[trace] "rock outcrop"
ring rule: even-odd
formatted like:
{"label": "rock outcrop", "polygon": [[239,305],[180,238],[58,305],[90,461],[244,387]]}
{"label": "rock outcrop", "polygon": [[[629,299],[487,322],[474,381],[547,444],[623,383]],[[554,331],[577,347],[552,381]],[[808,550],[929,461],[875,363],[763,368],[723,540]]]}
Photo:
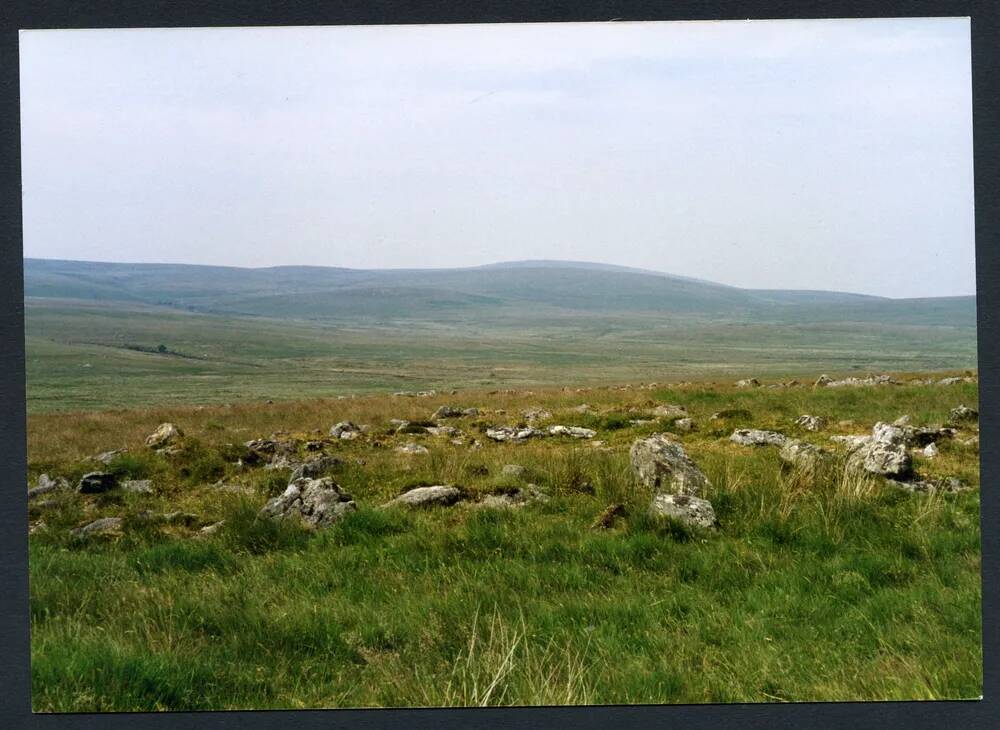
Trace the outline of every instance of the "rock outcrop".
{"label": "rock outcrop", "polygon": [[548,430],[549,434],[553,436],[569,436],[575,438],[579,438],[588,439],[593,438],[596,434],[595,430],[574,426],[552,425]]}

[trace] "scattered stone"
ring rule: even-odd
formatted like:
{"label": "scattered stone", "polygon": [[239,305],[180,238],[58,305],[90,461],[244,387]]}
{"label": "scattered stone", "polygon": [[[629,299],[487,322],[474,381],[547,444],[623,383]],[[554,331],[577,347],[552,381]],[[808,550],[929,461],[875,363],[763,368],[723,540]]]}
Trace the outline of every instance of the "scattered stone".
{"label": "scattered stone", "polygon": [[795,420],[795,424],[803,428],[808,431],[817,432],[825,428],[827,424],[827,420],[823,417],[810,415],[802,415]]}
{"label": "scattered stone", "polygon": [[329,436],[336,439],[349,440],[356,438],[361,435],[361,429],[355,424],[349,421],[342,421],[334,425],[329,432]]}
{"label": "scattered stone", "polygon": [[212,488],[219,492],[246,495],[250,495],[254,493],[254,490],[248,486],[237,484],[227,484],[220,480],[212,485]]}
{"label": "scattered stone", "polygon": [[927,458],[934,458],[939,455],[939,451],[937,447],[934,443],[929,443],[922,451],[923,456]]}
{"label": "scattered stone", "polygon": [[718,523],[712,506],[709,501],[685,494],[666,494],[662,493],[654,496],[651,506],[652,513],[676,519],[685,524],[707,529],[716,527]]}
{"label": "scattered stone", "polygon": [[649,437],[635,440],[630,451],[630,463],[640,482],[655,491],[669,491],[679,494],[699,495],[709,484],[707,478],[685,452],[681,445],[664,434],[654,434]]}
{"label": "scattered stone", "polygon": [[438,485],[436,486],[418,487],[410,490],[383,505],[383,507],[398,506],[416,507],[433,506],[449,506],[462,499],[462,492],[457,488],[452,486]]}
{"label": "scattered stone", "polygon": [[435,420],[437,419],[462,417],[465,413],[460,409],[446,405],[442,405],[432,414],[431,418]]}
{"label": "scattered stone", "polygon": [[276,451],[278,447],[278,442],[272,439],[255,439],[245,442],[244,446],[251,452],[258,455],[273,455]]}
{"label": "scattered stone", "polygon": [[78,492],[86,494],[93,494],[107,492],[117,487],[117,480],[115,474],[104,472],[91,472],[84,475],[80,480],[77,487]]}
{"label": "scattered stone", "polygon": [[906,477],[912,472],[912,460],[903,443],[889,443],[872,439],[855,447],[848,456],[847,465],[848,469],[865,471],[869,473],[890,477]]}
{"label": "scattered stone", "polygon": [[470,407],[462,410],[462,413],[464,416],[475,417],[479,415],[479,409],[475,407]]}
{"label": "scattered stone", "polygon": [[437,437],[453,437],[459,435],[462,431],[452,426],[439,426],[437,427],[427,427],[426,431],[430,434]]}
{"label": "scattered stone", "polygon": [[522,416],[530,423],[551,418],[552,416],[551,412],[540,408],[530,408],[522,411]]}
{"label": "scattered stone", "polygon": [[104,517],[96,520],[84,526],[71,530],[69,534],[72,538],[79,539],[102,535],[120,535],[124,521],[119,517]]}
{"label": "scattered stone", "polygon": [[127,449],[122,448],[120,449],[106,451],[91,457],[91,460],[106,465],[108,465],[116,458],[127,453]]}
{"label": "scattered stone", "polygon": [[[899,385],[899,382],[888,375],[870,375],[864,378],[850,377],[840,380],[832,380],[828,379],[825,383],[825,387],[854,387],[869,386],[892,385]],[[819,381],[817,381],[816,385],[820,385]]]}
{"label": "scattered stone", "polygon": [[760,382],[755,378],[745,379],[739,380],[734,384],[738,388],[752,388],[760,387]]}
{"label": "scattered stone", "polygon": [[502,467],[501,474],[502,476],[512,478],[523,478],[526,474],[527,471],[525,467],[517,464],[507,464]]}
{"label": "scattered stone", "polygon": [[163,523],[169,525],[178,525],[191,526],[195,524],[200,520],[197,514],[178,511],[173,512],[165,513],[153,517],[154,521]]}
{"label": "scattered stone", "polygon": [[747,446],[758,446],[769,445],[782,446],[789,440],[788,437],[776,432],[756,429],[736,429],[730,437],[730,441],[739,444]]}
{"label": "scattered stone", "polygon": [[199,535],[204,536],[210,536],[218,533],[225,524],[225,520],[220,520],[220,521],[210,524],[201,528],[198,532]]}
{"label": "scattered stone", "polygon": [[36,487],[28,490],[27,495],[29,500],[53,491],[61,490],[69,490],[70,485],[67,480],[61,477],[51,480],[47,474],[41,474],[38,478]]}
{"label": "scattered stone", "polygon": [[349,494],[344,493],[333,480],[329,477],[318,479],[301,478],[290,483],[283,494],[268,501],[260,512],[263,516],[279,520],[294,518],[301,520],[305,525],[316,528],[323,528],[331,526],[349,512],[356,510],[357,506]]}
{"label": "scattered stone", "polygon": [[415,443],[408,443],[403,445],[396,447],[395,451],[398,453],[411,454],[426,454],[430,451],[425,447]]}
{"label": "scattered stone", "polygon": [[814,387],[824,387],[833,382],[832,378],[825,374],[821,374],[818,379],[814,383]]}
{"label": "scattered stone", "polygon": [[29,525],[29,529],[28,534],[33,535],[47,530],[47,526],[44,521],[40,521]]}
{"label": "scattered stone", "polygon": [[957,384],[963,382],[965,379],[961,377],[954,376],[944,378],[937,381],[937,385],[941,386],[945,386]]}
{"label": "scattered stone", "polygon": [[893,422],[894,426],[902,427],[910,425],[911,421],[911,417],[908,415],[902,415]]}
{"label": "scattered stone", "polygon": [[903,428],[882,422],[877,422],[873,428],[872,435],[874,441],[880,443],[892,445],[906,444],[906,433]]}
{"label": "scattered stone", "polygon": [[574,438],[581,438],[588,439],[592,438],[596,435],[596,431],[582,427],[572,426],[554,425],[549,428],[549,434],[553,436],[570,436]]}
{"label": "scattered stone", "polygon": [[651,424],[657,422],[653,419],[630,419],[628,423],[631,426],[641,426]]}
{"label": "scattered stone", "polygon": [[873,440],[871,435],[834,435],[829,438],[832,441],[846,444],[850,451],[865,444],[869,443]]}
{"label": "scattered stone", "polygon": [[946,492],[951,493],[965,491],[972,488],[968,485],[964,484],[958,479],[954,477],[947,477],[942,479],[922,480],[915,480],[903,481],[888,479],[888,483],[902,490],[913,493],[925,493]]}
{"label": "scattered stone", "polygon": [[657,418],[668,419],[677,419],[687,417],[688,413],[685,407],[679,405],[667,404],[657,406],[653,410],[651,414]]}
{"label": "scattered stone", "polygon": [[121,485],[122,489],[128,492],[148,494],[154,492],[152,481],[148,479],[141,480],[130,480],[124,481]]}
{"label": "scattered stone", "polygon": [[302,463],[294,467],[289,479],[290,483],[303,478],[314,479],[320,477],[326,472],[333,469],[342,464],[342,462],[339,458],[331,456],[322,456]]}
{"label": "scattered stone", "polygon": [[174,424],[167,422],[161,424],[153,433],[148,436],[145,442],[145,445],[155,450],[160,450],[164,448],[175,444],[176,441],[183,436],[183,432]]}
{"label": "scattered stone", "polygon": [[520,508],[532,502],[546,502],[549,498],[534,485],[527,485],[525,487],[493,494],[487,495],[479,502],[479,507],[490,508]]}
{"label": "scattered stone", "polygon": [[312,440],[304,442],[304,450],[311,452],[320,451],[325,447],[325,441]]}
{"label": "scattered stone", "polygon": [[965,422],[974,422],[978,421],[978,411],[970,408],[964,405],[961,405],[949,411],[949,420],[954,423]]}
{"label": "scattered stone", "polygon": [[798,440],[789,440],[780,448],[779,455],[781,461],[809,474],[814,474],[824,464],[829,462],[831,455],[826,451],[814,445]]}
{"label": "scattered stone", "polygon": [[498,442],[522,442],[530,438],[544,436],[545,432],[539,430],[529,426],[530,427],[500,427],[488,428],[486,431],[486,436],[491,439]]}
{"label": "scattered stone", "polygon": [[613,503],[606,508],[595,520],[591,527],[593,529],[609,529],[613,527],[617,519],[626,515],[626,510],[623,504]]}
{"label": "scattered stone", "polygon": [[688,417],[684,418],[680,418],[674,421],[672,425],[677,430],[683,432],[691,432],[694,428],[694,423],[692,419]]}

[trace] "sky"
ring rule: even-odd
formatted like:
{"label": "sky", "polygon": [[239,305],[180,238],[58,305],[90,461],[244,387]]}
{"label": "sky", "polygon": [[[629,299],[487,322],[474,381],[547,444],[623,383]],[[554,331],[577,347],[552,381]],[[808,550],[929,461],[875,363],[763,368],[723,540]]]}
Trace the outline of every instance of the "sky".
{"label": "sky", "polygon": [[246,266],[307,265],[365,268],[454,267],[524,259],[567,259],[634,266],[749,288],[827,289],[900,297],[975,293],[970,44],[968,18],[861,20],[21,31],[20,44],[24,253],[25,257]]}

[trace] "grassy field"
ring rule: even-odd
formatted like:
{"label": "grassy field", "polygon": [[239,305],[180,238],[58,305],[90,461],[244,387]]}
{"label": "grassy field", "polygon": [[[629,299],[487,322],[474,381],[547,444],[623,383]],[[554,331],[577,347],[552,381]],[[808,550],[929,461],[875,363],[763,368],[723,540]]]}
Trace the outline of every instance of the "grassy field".
{"label": "grassy field", "polygon": [[147,406],[154,404],[242,404],[406,390],[553,386],[569,382],[582,385],[717,379],[727,381],[749,376],[814,378],[818,372],[853,374],[899,370],[939,370],[976,367],[975,322],[960,325],[806,321],[790,323],[634,313],[565,314],[534,320],[522,316],[507,322],[413,320],[363,324],[353,320],[321,322],[193,313],[136,303],[28,299],[25,312],[29,413]]}
{"label": "grassy field", "polygon": [[[726,438],[739,425],[770,428],[837,450],[829,435],[868,432],[874,422],[909,414],[915,424],[940,422],[961,402],[976,408],[977,385],[753,389],[701,384],[654,389],[544,388],[490,393],[490,386],[425,399],[372,394],[350,399],[254,402],[266,382],[286,396],[315,370],[286,369],[289,388],[236,373],[187,392],[211,367],[209,362],[117,351],[99,366],[108,345],[54,344],[29,339],[29,481],[43,472],[73,480],[96,467],[87,457],[112,448],[128,448],[110,467],[120,474],[153,480],[154,494],[59,495],[48,508],[31,508],[30,567],[33,704],[35,711],[162,710],[500,704],[749,702],[970,698],[982,692],[978,447],[950,439],[934,460],[914,457],[922,475],[954,475],[977,488],[957,494],[914,495],[834,469],[813,480],[782,470],[775,449],[738,447]],[[285,489],[288,471],[234,466],[239,443],[281,431],[297,441],[322,437],[333,423],[346,419],[373,427],[362,439],[327,444],[323,450],[344,460],[332,474],[360,508],[328,531],[313,532],[256,518],[265,500]],[[720,529],[702,533],[650,518],[628,464],[628,448],[636,437],[670,428],[670,423],[628,424],[662,402],[685,405],[699,428],[677,436],[708,478]],[[492,443],[480,433],[486,424],[515,423],[532,406],[548,409],[551,423],[592,427],[603,445],[558,437],[513,445]],[[450,420],[467,434],[461,445],[434,436],[392,434],[388,419],[424,420],[443,403],[481,408],[481,416]],[[471,499],[450,508],[410,511],[377,507],[407,488],[427,484],[460,484]],[[515,510],[478,508],[474,497],[528,482],[537,484],[551,499]],[[108,408],[162,395],[143,388],[160,376],[166,367],[185,399],[224,389],[201,405],[163,404],[146,408]],[[216,339],[215,357],[254,362],[260,342],[238,324]],[[165,420],[186,431],[184,452],[164,457],[143,447],[143,439]],[[126,527],[118,537],[74,541],[67,531],[101,516],[123,516]],[[178,511],[194,514],[187,524],[153,527],[141,513]],[[611,503],[625,504],[627,514],[608,530],[591,529],[594,519]],[[155,325],[129,316],[127,339],[147,325],[154,348],[170,320],[154,315]],[[792,421],[803,413],[826,416],[832,425],[820,433],[802,432]],[[313,340],[288,336],[287,355],[309,361]],[[58,402],[86,409],[117,389],[122,390],[99,410],[47,414]],[[89,379],[72,380],[73,360],[82,356],[94,364]],[[336,357],[363,359],[345,332]],[[393,447],[411,441],[427,446],[428,454],[400,455]],[[69,313],[29,311],[29,318],[50,317],[74,330]],[[751,416],[712,422],[710,413],[745,408]],[[614,355],[611,347],[591,362],[594,380]],[[194,339],[168,343],[171,349],[199,356]],[[527,468],[523,478],[502,477],[501,466],[514,463]],[[385,349],[380,368],[409,359]],[[247,492],[224,493],[210,485],[221,479]],[[198,529],[224,519],[220,532],[204,537]],[[115,381],[114,369],[131,358],[131,367]],[[311,392],[343,387],[331,378]]]}

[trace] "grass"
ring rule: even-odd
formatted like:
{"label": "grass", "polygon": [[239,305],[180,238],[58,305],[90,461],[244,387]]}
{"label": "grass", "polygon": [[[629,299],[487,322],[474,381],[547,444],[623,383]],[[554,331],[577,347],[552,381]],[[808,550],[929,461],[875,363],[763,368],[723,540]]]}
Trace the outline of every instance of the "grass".
{"label": "grass", "polygon": [[[61,495],[49,509],[31,508],[32,524],[45,523],[30,539],[33,709],[43,712],[333,707],[738,702],[968,698],[982,693],[979,492],[908,496],[875,479],[852,478],[837,466],[812,476],[782,469],[775,448],[744,448],[727,441],[734,425],[712,422],[708,415],[727,408],[750,411],[749,423],[830,447],[829,434],[867,432],[875,422],[908,413],[916,423],[945,421],[949,408],[978,401],[976,384],[849,389],[741,389],[705,384],[655,389],[566,388],[496,393],[476,389],[434,398],[357,397],[353,399],[36,414],[29,416],[29,477],[46,473],[74,478],[95,466],[82,460],[111,448],[128,447],[111,468],[154,481],[155,494]],[[232,444],[282,431],[299,440],[315,439],[341,419],[373,426],[367,438],[327,445],[344,463],[331,474],[361,507],[330,530],[314,533],[256,518],[265,499],[283,488],[288,471],[236,468]],[[679,437],[713,484],[708,493],[722,527],[706,533],[650,518],[644,508],[649,499],[631,477],[627,450],[634,439],[663,425],[628,425],[662,402],[685,405],[698,428]],[[377,506],[416,484],[459,484],[473,497],[532,482],[550,495],[549,501],[506,512],[465,505],[421,511],[381,510]],[[478,431],[487,423],[515,423],[529,406],[552,411],[552,422],[596,428],[603,447],[565,437],[513,445],[489,443]],[[463,446],[424,434],[388,435],[389,418],[420,421],[445,404],[480,407],[482,416],[447,420],[469,434]],[[953,440],[934,461],[915,457],[921,475],[955,475],[978,488],[978,450]],[[163,421],[175,421],[187,434],[184,453],[165,457],[143,448],[144,437]],[[67,530],[108,514],[127,518],[122,537],[70,541]],[[137,518],[145,510],[194,512],[195,524],[155,525]],[[609,530],[590,529],[595,517],[612,503],[625,504],[626,514]],[[804,432],[791,422],[801,413],[826,416],[832,425],[822,433]],[[398,455],[392,446],[414,440],[431,449],[427,455]],[[247,488],[247,494],[222,493],[209,485],[218,479]],[[214,536],[196,536],[199,526],[226,520]],[[523,478],[500,474],[509,462],[526,467]],[[572,410],[586,401],[592,414]]]}

